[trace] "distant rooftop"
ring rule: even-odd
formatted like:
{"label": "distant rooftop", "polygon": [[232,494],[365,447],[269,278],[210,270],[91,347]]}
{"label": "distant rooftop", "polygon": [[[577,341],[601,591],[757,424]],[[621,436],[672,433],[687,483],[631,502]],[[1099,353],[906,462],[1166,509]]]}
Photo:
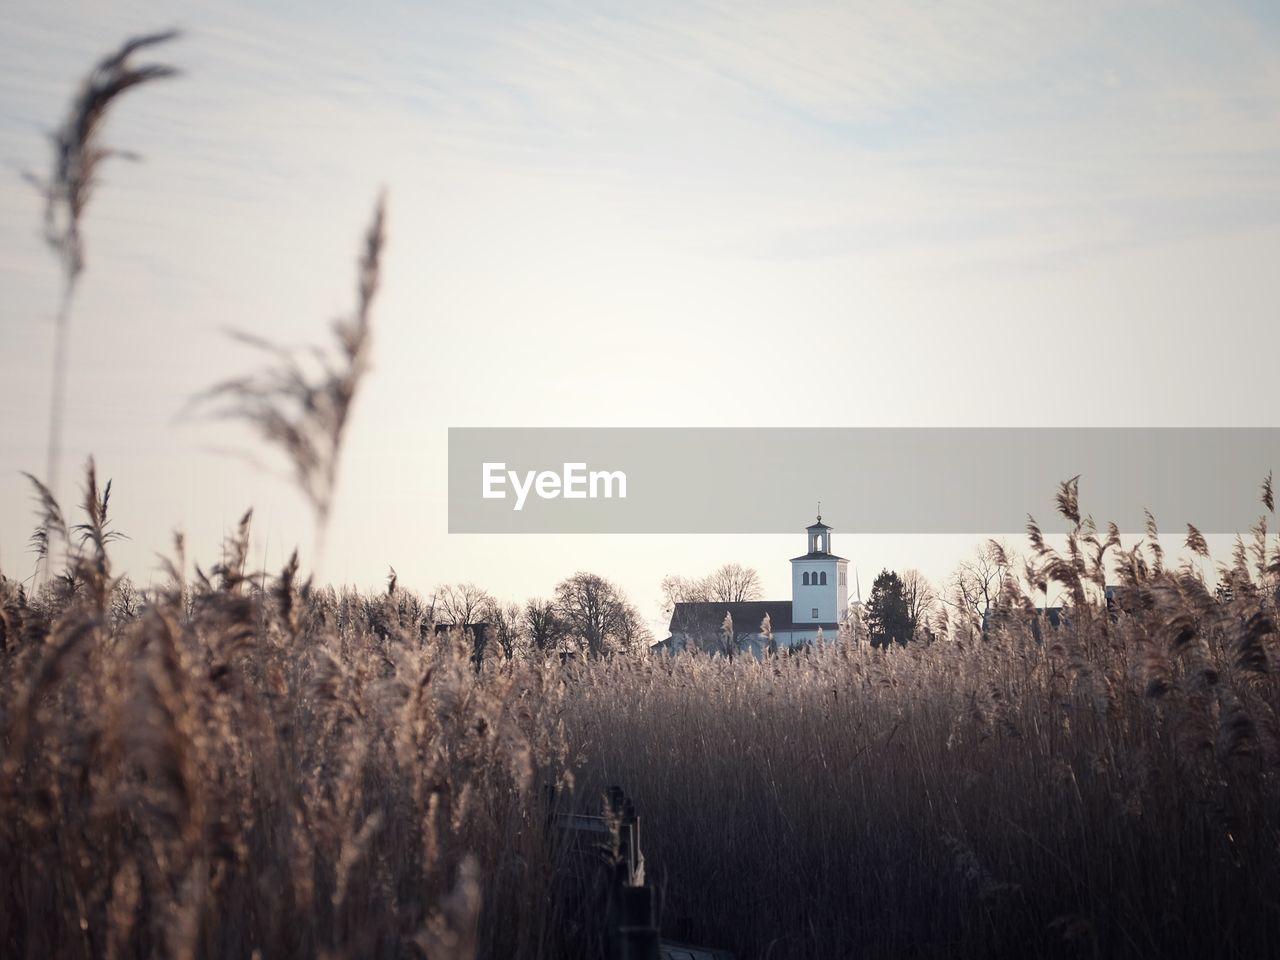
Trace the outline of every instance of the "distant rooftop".
{"label": "distant rooftop", "polygon": [[735,632],[758,632],[765,615],[769,616],[773,630],[792,630],[792,600],[779,601],[703,602],[683,602],[675,604],[670,623],[670,632],[703,633],[720,630],[726,613],[732,616]]}

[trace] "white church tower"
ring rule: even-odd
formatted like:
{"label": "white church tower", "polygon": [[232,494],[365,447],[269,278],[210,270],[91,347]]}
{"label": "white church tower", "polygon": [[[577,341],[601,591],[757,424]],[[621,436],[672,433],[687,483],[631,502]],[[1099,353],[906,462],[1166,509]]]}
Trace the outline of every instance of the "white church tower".
{"label": "white church tower", "polygon": [[792,559],[792,624],[797,633],[820,627],[831,632],[848,614],[847,560],[831,553],[831,527],[823,523],[819,513],[816,523],[806,528],[808,540],[808,553]]}

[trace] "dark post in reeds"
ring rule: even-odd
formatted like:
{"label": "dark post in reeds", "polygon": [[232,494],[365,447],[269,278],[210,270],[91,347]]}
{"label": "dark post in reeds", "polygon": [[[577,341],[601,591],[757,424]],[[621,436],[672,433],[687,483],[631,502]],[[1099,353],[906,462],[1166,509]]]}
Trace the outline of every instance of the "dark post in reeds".
{"label": "dark post in reeds", "polygon": [[641,852],[639,820],[634,803],[615,785],[608,792],[609,819],[616,824],[616,844],[613,880],[610,890],[606,920],[608,960],[659,960],[659,933],[654,921],[652,889],[645,882],[643,857]]}
{"label": "dark post in reeds", "polygon": [[645,880],[644,859],[640,844],[640,825],[634,804],[618,786],[608,789],[600,816],[554,813],[555,798],[553,789],[548,791],[549,823],[560,830],[578,850],[592,851],[591,856],[599,865],[602,854],[605,868],[604,960],[660,960],[660,935],[655,922],[653,892]]}

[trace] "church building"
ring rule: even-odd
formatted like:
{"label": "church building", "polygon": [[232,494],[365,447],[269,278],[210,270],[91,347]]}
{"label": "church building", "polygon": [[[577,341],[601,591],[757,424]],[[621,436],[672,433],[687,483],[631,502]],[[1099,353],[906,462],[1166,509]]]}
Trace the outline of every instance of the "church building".
{"label": "church building", "polygon": [[734,628],[733,649],[759,655],[768,643],[762,633],[762,621],[767,613],[770,619],[774,643],[781,649],[814,641],[820,629],[826,639],[834,641],[848,615],[848,560],[831,552],[831,527],[823,523],[820,513],[815,523],[806,528],[808,552],[791,559],[792,594],[790,600],[729,602],[684,602],[676,604],[671,616],[669,637],[657,646],[672,653],[693,646],[709,652],[724,651],[726,638],[722,631],[726,613],[731,616]]}

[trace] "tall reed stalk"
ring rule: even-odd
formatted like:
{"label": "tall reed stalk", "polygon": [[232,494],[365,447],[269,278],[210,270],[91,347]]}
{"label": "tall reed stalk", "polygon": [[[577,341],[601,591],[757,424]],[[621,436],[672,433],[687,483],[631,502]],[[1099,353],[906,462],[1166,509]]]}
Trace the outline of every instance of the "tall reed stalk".
{"label": "tall reed stalk", "polygon": [[357,391],[368,368],[372,329],[372,305],[379,286],[382,253],[385,242],[385,196],[379,196],[362,245],[357,269],[356,306],[350,317],[333,322],[332,331],[337,344],[336,357],[317,347],[304,355],[315,362],[306,365],[300,355],[251,334],[235,333],[236,338],[267,353],[275,361],[256,373],[223,381],[194,398],[196,403],[220,402],[219,415],[247,423],[269,444],[278,448],[291,464],[297,485],[313,509],[317,530],[317,558],[322,562],[324,539],[336,492],[342,447]]}
{"label": "tall reed stalk", "polygon": [[[59,259],[62,271],[61,292],[55,318],[55,336],[52,371],[45,483],[55,494],[59,485],[69,352],[69,332],[72,303],[85,262],[82,221],[97,182],[99,166],[111,156],[136,158],[136,154],[104,147],[100,134],[111,105],[125,92],[144,83],[176,75],[177,69],[163,64],[135,65],[130,61],[136,52],[174,39],[178,33],[172,30],[131,38],[114,53],[103,58],[85,79],[62,126],[52,136],[54,155],[52,171],[46,179],[27,174],[45,199],[44,231],[47,242]],[[48,549],[58,549],[52,538],[54,531],[46,529],[46,573],[51,556]]]}

